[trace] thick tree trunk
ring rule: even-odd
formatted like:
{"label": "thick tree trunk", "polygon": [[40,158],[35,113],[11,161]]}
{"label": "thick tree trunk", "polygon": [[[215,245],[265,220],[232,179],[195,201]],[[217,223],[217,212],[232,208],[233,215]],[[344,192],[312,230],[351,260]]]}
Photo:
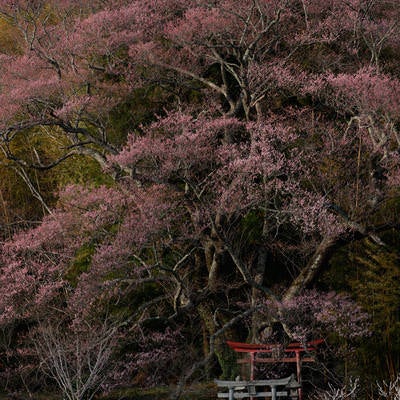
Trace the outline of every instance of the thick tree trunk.
{"label": "thick tree trunk", "polygon": [[219,240],[214,240],[210,239],[203,243],[204,248],[206,263],[208,274],[208,278],[207,285],[209,290],[213,292],[217,289],[220,266],[222,262],[225,251],[223,244]]}
{"label": "thick tree trunk", "polygon": [[[226,337],[230,338],[234,337],[234,330],[232,329],[226,329],[226,334],[215,337],[213,348],[213,351],[216,358],[221,369],[220,379],[232,379],[238,374],[238,365],[237,367],[235,356],[225,343]],[[202,321],[203,331],[203,352],[205,358],[210,351],[209,337],[215,336],[215,333],[219,330],[220,326],[215,319],[215,307],[211,304],[206,304],[202,303],[197,307],[198,313]],[[210,377],[211,375],[210,364],[205,364],[205,373]],[[226,322],[225,318],[221,319],[222,326],[225,326]]]}
{"label": "thick tree trunk", "polygon": [[220,268],[223,262],[223,258],[227,251],[225,247],[224,243],[221,239],[217,231],[220,225],[221,221],[221,215],[217,214],[213,222],[213,226],[209,235],[203,242],[206,264],[208,272],[208,289],[212,292],[216,292],[218,285]]}
{"label": "thick tree trunk", "polygon": [[300,273],[294,280],[286,291],[282,299],[283,300],[289,300],[293,298],[297,295],[311,283],[315,278],[321,270],[324,264],[328,259],[335,246],[339,243],[339,237],[333,236],[325,236],[322,240],[318,246],[310,260]]}
{"label": "thick tree trunk", "polygon": [[[261,247],[258,252],[258,256],[254,278],[254,282],[259,286],[263,285],[264,280],[268,253],[266,247]],[[265,321],[261,321],[259,313],[255,312],[252,316],[252,325],[250,341],[254,343],[259,341],[259,331],[261,326],[265,325]],[[252,307],[256,307],[260,300],[260,296],[265,296],[264,292],[252,286],[251,305]]]}

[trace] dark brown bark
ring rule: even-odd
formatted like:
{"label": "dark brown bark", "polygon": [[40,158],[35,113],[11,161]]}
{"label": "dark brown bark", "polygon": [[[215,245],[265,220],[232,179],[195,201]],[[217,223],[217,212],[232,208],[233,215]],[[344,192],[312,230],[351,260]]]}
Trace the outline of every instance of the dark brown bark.
{"label": "dark brown bark", "polygon": [[338,244],[339,238],[335,236],[325,236],[322,240],[318,246],[310,260],[300,273],[293,281],[290,286],[286,291],[284,295],[282,300],[289,300],[297,295],[313,281],[322,268],[322,267],[329,257],[335,246]]}

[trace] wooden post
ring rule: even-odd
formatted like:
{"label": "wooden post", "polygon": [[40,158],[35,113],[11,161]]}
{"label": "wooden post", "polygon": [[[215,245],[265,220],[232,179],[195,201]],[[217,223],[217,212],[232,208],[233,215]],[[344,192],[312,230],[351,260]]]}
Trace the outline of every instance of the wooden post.
{"label": "wooden post", "polygon": [[254,380],[254,370],[255,366],[254,368],[255,358],[255,354],[256,353],[252,352],[250,354],[250,380]]}
{"label": "wooden post", "polygon": [[[296,359],[297,378],[298,383],[301,385],[301,363],[300,351],[298,350],[295,351]],[[301,386],[300,386],[298,390],[299,400],[302,400],[302,391]]]}
{"label": "wooden post", "polygon": [[272,400],[276,400],[276,396],[277,392],[276,394],[277,391],[276,386],[271,386],[272,398]]}

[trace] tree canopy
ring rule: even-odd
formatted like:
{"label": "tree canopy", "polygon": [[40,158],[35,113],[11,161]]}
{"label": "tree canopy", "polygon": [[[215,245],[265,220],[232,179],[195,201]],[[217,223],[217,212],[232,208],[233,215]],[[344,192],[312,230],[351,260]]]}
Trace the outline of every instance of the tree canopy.
{"label": "tree canopy", "polygon": [[[364,293],[375,289],[398,326],[398,292],[385,294],[376,268],[387,261],[374,261],[371,251],[388,256],[388,284],[398,278],[398,227],[400,160],[399,10],[394,0],[214,0],[158,0],[91,2],[89,6],[75,1],[0,1],[0,137],[2,176],[20,176],[18,188],[36,199],[41,212],[8,206],[17,188],[2,182],[3,223],[10,225],[24,218],[23,229],[8,230],[2,243],[0,285],[4,294],[0,300],[1,322],[4,332],[19,332],[7,351],[28,347],[27,336],[38,343],[36,356],[46,357],[47,344],[66,346],[63,335],[56,343],[51,336],[61,332],[59,324],[77,337],[89,327],[102,327],[106,344],[117,346],[109,332],[122,334],[115,357],[103,357],[115,367],[115,381],[168,382],[193,378],[199,369],[228,376],[232,372],[225,340],[275,341],[279,323],[282,329],[280,340],[301,340],[322,334],[349,353],[353,342],[389,325],[375,319],[370,327],[356,300],[371,312]],[[182,365],[167,367],[176,353],[187,354]],[[391,357],[390,375],[399,370],[399,360]],[[14,355],[3,373],[9,373],[18,364]],[[293,315],[316,315],[316,320],[290,319]],[[343,280],[340,268],[350,272],[352,282]],[[366,282],[370,273],[377,286]],[[121,378],[120,366],[130,376]],[[349,254],[357,247],[357,257]]]}

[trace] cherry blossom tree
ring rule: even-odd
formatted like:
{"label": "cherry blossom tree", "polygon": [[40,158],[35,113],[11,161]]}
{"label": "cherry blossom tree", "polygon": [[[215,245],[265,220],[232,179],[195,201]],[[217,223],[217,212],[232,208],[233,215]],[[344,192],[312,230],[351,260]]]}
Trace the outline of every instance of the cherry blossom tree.
{"label": "cherry blossom tree", "polygon": [[[313,284],[336,247],[366,237],[383,246],[379,232],[399,224],[391,204],[398,200],[399,173],[398,134],[400,89],[395,51],[399,47],[398,10],[394,1],[240,0],[196,1],[178,0],[91,2],[90,8],[74,2],[24,2],[0,2],[0,13],[21,33],[16,52],[5,51],[0,58],[0,143],[4,156],[24,171],[30,168],[46,171],[77,155],[94,158],[115,181],[109,188],[69,186],[60,191],[59,202],[39,226],[3,244],[1,284],[6,294],[0,301],[3,325],[18,320],[41,321],[44,309],[61,308],[76,321],[94,317],[100,310],[122,304],[120,318],[134,330],[181,332],[181,327],[200,320],[202,352],[205,360],[196,365],[204,367],[215,354],[224,371],[224,335],[241,336],[237,327],[249,313],[255,315],[246,336],[256,341],[267,332],[257,310],[260,298],[272,301],[283,321],[285,306]],[[135,114],[133,98],[144,91],[146,100],[158,93],[160,97],[156,115],[132,123],[132,127],[121,129],[121,119]],[[29,158],[20,143],[35,135],[50,141],[57,150],[50,159],[38,146]],[[297,335],[286,323],[288,336]],[[33,184],[31,190],[39,197],[40,193]],[[240,303],[248,305],[244,313]]]}

